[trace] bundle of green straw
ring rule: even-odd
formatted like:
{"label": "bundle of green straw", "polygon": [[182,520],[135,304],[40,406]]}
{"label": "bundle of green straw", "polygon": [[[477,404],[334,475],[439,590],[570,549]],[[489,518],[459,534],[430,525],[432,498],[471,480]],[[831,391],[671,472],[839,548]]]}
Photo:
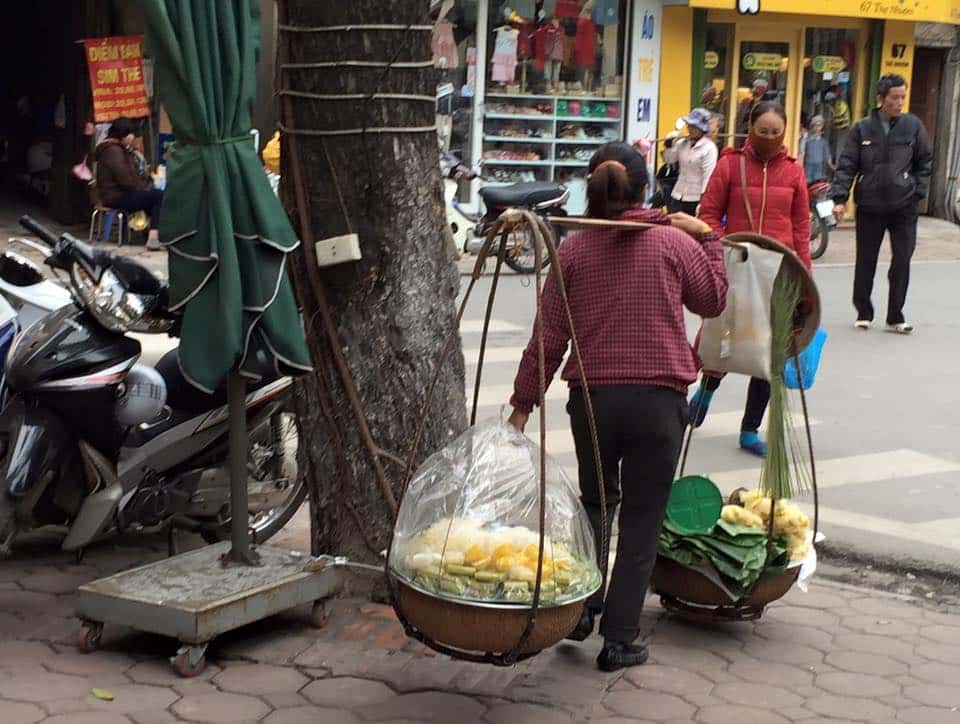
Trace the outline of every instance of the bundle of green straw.
{"label": "bundle of green straw", "polygon": [[793,351],[794,320],[802,292],[800,280],[787,264],[783,264],[774,283],[771,299],[771,320],[772,342],[771,367],[771,393],[768,416],[768,450],[761,478],[761,489],[774,499],[789,498],[809,488],[798,435],[793,425],[789,407],[788,390],[783,380],[783,371],[787,360]]}

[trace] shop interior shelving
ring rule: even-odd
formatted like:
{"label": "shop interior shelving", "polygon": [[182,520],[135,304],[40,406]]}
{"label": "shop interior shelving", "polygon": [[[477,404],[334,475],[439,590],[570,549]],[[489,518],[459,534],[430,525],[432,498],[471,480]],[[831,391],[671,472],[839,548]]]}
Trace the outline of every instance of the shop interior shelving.
{"label": "shop interior shelving", "polygon": [[[522,180],[550,180],[567,184],[572,192],[567,207],[569,213],[582,213],[585,206],[585,177],[590,157],[599,145],[622,138],[623,99],[573,94],[551,95],[530,95],[489,92],[485,94],[482,162],[486,185],[497,185]],[[614,115],[586,114],[565,112],[571,103],[594,107],[601,106],[605,111],[611,106],[617,108]],[[583,137],[559,136],[563,131],[583,131]],[[528,154],[528,159],[509,158],[518,154]],[[507,158],[490,157],[502,152]]]}

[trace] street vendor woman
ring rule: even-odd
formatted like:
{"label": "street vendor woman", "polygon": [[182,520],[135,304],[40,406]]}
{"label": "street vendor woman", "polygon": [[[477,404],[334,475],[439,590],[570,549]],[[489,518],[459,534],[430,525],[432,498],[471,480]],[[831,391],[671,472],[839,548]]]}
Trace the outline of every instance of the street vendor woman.
{"label": "street vendor woman", "polygon": [[[567,638],[584,641],[593,631],[595,617],[602,612],[600,630],[605,642],[596,664],[606,672],[646,662],[647,646],[636,643],[642,607],[656,558],[659,535],[687,421],[686,389],[697,377],[699,362],[686,337],[683,308],[707,318],[721,314],[727,289],[721,242],[709,225],[684,213],[667,214],[641,207],[648,181],[647,162],[635,148],[623,143],[607,143],[596,152],[589,163],[588,215],[593,218],[649,223],[649,228],[598,228],[572,234],[558,250],[558,265],[551,266],[541,301],[547,384],[551,381],[566,352],[571,335],[554,273],[562,270],[596,420],[607,507],[607,531],[601,531],[601,502],[585,402],[576,361],[568,361],[561,375],[570,385],[568,409],[577,454],[581,497],[595,532],[601,572],[607,571],[602,534],[609,539],[613,511],[620,505],[618,548],[608,591],[604,585],[587,603],[579,623]],[[510,423],[522,431],[539,396],[537,330],[524,351],[514,384]]]}

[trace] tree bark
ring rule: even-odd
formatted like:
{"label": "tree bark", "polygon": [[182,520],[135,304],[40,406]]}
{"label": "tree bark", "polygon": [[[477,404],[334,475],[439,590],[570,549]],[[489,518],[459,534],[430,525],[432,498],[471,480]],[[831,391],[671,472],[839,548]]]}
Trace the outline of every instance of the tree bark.
{"label": "tree bark", "polygon": [[[464,363],[454,315],[460,277],[449,256],[436,133],[408,131],[322,136],[290,132],[283,137],[282,194],[292,220],[301,221],[296,210],[291,145],[303,170],[310,229],[317,240],[353,232],[358,233],[363,260],[318,270],[342,350],[375,445],[386,453],[379,460],[397,498],[405,468],[397,461],[407,458],[428,387],[450,334],[457,335],[431,404],[417,464],[465,428]],[[394,520],[378,484],[372,460],[358,428],[324,328],[308,265],[316,265],[314,250],[305,247],[292,259],[294,276],[303,307],[306,332],[316,372],[300,381],[298,393],[314,508],[314,553],[334,553],[372,562],[387,545]],[[283,124],[298,131],[393,127],[427,127],[435,124],[435,103],[423,100],[366,98],[374,93],[435,96],[435,69],[343,66],[314,69],[278,69],[279,88],[314,94],[363,94],[363,101],[280,96]],[[327,32],[281,32],[281,64],[355,61],[416,62],[432,58],[430,30],[354,30]],[[429,25],[427,0],[325,2],[288,0],[280,4],[280,23],[311,27],[376,24]]]}

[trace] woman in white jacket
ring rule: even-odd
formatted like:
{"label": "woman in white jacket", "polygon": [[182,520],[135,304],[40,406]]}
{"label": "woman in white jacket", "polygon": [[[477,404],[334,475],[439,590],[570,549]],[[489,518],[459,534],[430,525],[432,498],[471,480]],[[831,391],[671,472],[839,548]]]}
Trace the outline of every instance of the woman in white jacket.
{"label": "woman in white jacket", "polygon": [[711,113],[704,108],[695,108],[683,119],[687,124],[687,136],[673,142],[663,153],[664,161],[671,164],[676,163],[679,168],[678,178],[668,203],[670,213],[681,211],[692,216],[696,215],[698,205],[718,160],[718,150],[715,144],[707,135],[711,130]]}

